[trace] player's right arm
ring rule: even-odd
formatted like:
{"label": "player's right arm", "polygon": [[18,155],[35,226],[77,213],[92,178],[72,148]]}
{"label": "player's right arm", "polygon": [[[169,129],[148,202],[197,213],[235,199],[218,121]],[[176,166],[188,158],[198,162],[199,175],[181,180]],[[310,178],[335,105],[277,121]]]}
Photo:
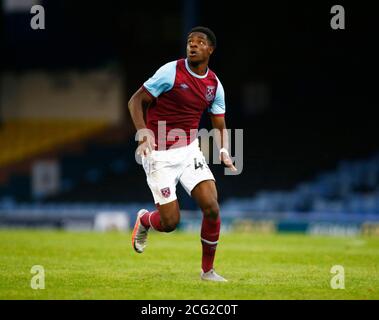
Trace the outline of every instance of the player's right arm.
{"label": "player's right arm", "polygon": [[128,103],[128,107],[133,121],[137,131],[142,129],[146,129],[146,124],[144,120],[143,109],[146,106],[150,105],[153,101],[153,97],[146,92],[143,88],[139,88],[133,95],[129,101]]}
{"label": "player's right arm", "polygon": [[128,107],[134,124],[136,128],[139,139],[139,145],[137,149],[137,154],[146,156],[156,146],[155,141],[154,135],[146,128],[146,124],[144,118],[143,110],[145,106],[149,106],[153,102],[154,98],[146,92],[143,88],[139,88],[132,96],[128,103]]}
{"label": "player's right arm", "polygon": [[128,107],[139,137],[144,137],[142,141],[140,139],[140,144],[137,150],[137,153],[144,156],[156,146],[154,135],[146,127],[143,115],[143,108],[151,104],[154,100],[156,98],[163,93],[171,90],[174,84],[176,72],[176,60],[171,62],[167,63],[157,70],[153,76],[147,80],[139,90],[129,99]]}

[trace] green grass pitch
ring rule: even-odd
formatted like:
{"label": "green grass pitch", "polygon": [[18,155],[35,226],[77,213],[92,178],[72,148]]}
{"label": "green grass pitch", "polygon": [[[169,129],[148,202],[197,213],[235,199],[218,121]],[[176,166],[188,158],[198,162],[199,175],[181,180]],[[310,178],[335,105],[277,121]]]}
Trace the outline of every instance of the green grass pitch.
{"label": "green grass pitch", "polygon": [[[226,283],[211,283],[199,281],[201,247],[198,234],[177,232],[169,234],[150,233],[147,250],[142,254],[135,253],[130,246],[130,233],[103,233],[27,230],[0,230],[0,299],[217,299],[379,299],[379,238],[310,236],[294,234],[256,235],[252,234],[222,233],[216,257],[216,271],[230,280]],[[33,290],[30,285],[33,275],[30,268],[34,265],[43,265],[45,272],[45,290]],[[330,282],[333,276],[330,271],[332,265],[343,265],[345,274],[345,289],[331,289]]]}

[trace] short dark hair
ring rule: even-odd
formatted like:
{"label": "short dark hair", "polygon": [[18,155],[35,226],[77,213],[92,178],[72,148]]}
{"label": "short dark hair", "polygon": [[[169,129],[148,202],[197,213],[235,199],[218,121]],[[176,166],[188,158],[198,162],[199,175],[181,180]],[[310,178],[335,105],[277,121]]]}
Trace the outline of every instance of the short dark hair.
{"label": "short dark hair", "polygon": [[197,27],[192,28],[188,34],[188,35],[194,32],[200,32],[206,34],[207,37],[213,47],[216,48],[216,37],[213,31],[210,29],[206,27],[201,26],[197,26]]}

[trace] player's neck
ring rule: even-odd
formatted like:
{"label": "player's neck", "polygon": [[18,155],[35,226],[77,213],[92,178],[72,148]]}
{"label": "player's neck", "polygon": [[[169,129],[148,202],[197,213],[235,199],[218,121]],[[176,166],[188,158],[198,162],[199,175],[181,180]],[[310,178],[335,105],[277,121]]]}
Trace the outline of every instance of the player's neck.
{"label": "player's neck", "polygon": [[191,70],[193,72],[197,74],[198,75],[202,76],[206,74],[208,69],[208,61],[207,61],[200,63],[191,63],[191,62],[187,60],[188,62],[188,66]]}

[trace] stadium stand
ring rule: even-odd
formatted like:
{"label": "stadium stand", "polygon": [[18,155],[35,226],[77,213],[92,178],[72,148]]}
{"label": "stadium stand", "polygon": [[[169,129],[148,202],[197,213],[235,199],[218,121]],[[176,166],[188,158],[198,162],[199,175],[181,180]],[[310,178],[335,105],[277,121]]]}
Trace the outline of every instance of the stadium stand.
{"label": "stadium stand", "polygon": [[30,157],[47,151],[69,143],[75,141],[85,138],[105,128],[106,124],[97,120],[93,121],[63,120],[62,119],[56,120],[29,120],[9,120],[3,123],[0,132],[0,168],[9,164],[26,159]]}
{"label": "stadium stand", "polygon": [[[379,154],[371,151],[375,146],[360,151],[361,157],[349,160],[349,149],[358,149],[351,139],[346,139],[345,146],[341,143],[337,144],[328,135],[329,143],[316,136],[318,144],[308,140],[306,144],[293,138],[298,134],[296,130],[284,130],[281,136],[267,134],[265,130],[270,125],[280,129],[280,123],[272,123],[272,117],[266,121],[261,117],[254,123],[246,140],[253,145],[253,149],[245,148],[244,172],[241,176],[223,177],[222,166],[210,165],[217,179],[220,199],[224,210],[237,212],[244,211],[267,213],[272,212],[298,212],[302,213],[321,212],[331,214],[379,214]],[[56,154],[60,168],[60,192],[52,196],[35,198],[31,191],[32,178],[29,171],[13,173],[6,182],[0,183],[0,199],[31,202],[36,200],[48,203],[115,203],[122,204],[134,202],[151,203],[151,195],[146,183],[142,168],[135,162],[134,155],[136,144],[129,134],[117,139],[113,137],[105,138],[106,134],[101,123],[90,122],[85,125],[66,121],[37,123],[30,120],[5,124],[1,131],[3,147],[10,159],[10,152],[16,152],[12,159],[20,159],[20,153],[16,153],[17,148],[11,148],[12,144],[24,146],[30,155],[39,150],[47,150],[50,146],[81,141],[80,153],[67,151]],[[179,186],[177,195],[181,198],[182,208],[190,210],[197,208]],[[97,131],[102,139],[90,139]],[[321,155],[326,150],[329,156],[326,162]],[[311,137],[305,128],[301,128],[307,137]],[[18,133],[10,138],[12,130]],[[299,158],[302,162],[299,168]],[[370,157],[363,157],[371,153]]]}
{"label": "stadium stand", "polygon": [[7,120],[0,129],[0,198],[12,199],[16,201],[32,201],[32,168],[35,161],[42,159],[58,159],[64,155],[69,154],[81,153],[81,144],[88,140],[100,134],[101,135],[106,131],[109,125],[104,122],[96,120],[87,121],[79,120],[22,120]]}
{"label": "stadium stand", "polygon": [[366,159],[350,161],[346,160],[340,161],[335,170],[319,173],[314,179],[297,184],[295,188],[289,191],[260,191],[254,197],[248,198],[230,199],[224,202],[224,209],[232,208],[242,211],[273,212],[310,212],[346,214],[379,214],[379,152]]}

